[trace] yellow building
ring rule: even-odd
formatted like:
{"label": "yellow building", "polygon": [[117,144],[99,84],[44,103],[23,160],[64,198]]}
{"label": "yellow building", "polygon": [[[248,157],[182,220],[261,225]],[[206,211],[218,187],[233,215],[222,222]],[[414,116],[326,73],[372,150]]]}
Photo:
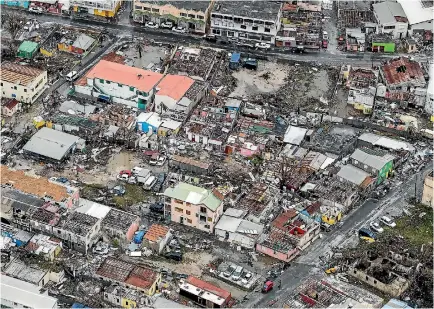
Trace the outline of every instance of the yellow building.
{"label": "yellow building", "polygon": [[342,218],[342,214],[341,210],[337,207],[331,207],[333,208],[328,208],[323,212],[321,218],[323,220],[321,221],[330,225],[333,225],[339,222]]}
{"label": "yellow building", "polygon": [[186,1],[166,2],[135,0],[134,3],[134,21],[142,23],[149,21],[159,24],[167,21],[171,22],[175,25],[186,28],[189,31],[199,33],[205,33],[210,13],[215,0],[207,1]]}
{"label": "yellow building", "polygon": [[[375,88],[372,90],[368,89],[361,91],[363,90],[350,90],[348,95],[348,99],[347,103],[351,105],[353,105],[354,109],[359,110],[364,113],[362,114],[368,115],[372,113],[372,108],[374,103],[375,95]],[[372,91],[373,93],[370,92]]]}
{"label": "yellow building", "polygon": [[117,285],[112,285],[105,289],[104,294],[104,300],[112,304],[117,307],[120,307],[128,309],[133,308],[139,308],[147,306],[147,297],[141,292],[137,290],[127,288]]}
{"label": "yellow building", "polygon": [[111,0],[93,1],[75,0],[71,0],[71,4],[73,7],[73,11],[77,13],[87,13],[93,15],[112,18],[115,17],[121,5],[122,0]]}

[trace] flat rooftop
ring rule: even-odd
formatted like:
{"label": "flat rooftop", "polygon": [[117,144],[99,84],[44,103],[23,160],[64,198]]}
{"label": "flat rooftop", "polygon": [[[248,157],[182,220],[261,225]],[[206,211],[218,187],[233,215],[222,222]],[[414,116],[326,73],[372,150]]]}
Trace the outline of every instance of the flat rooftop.
{"label": "flat rooftop", "polygon": [[177,8],[182,9],[190,10],[199,11],[205,12],[209,6],[210,5],[210,1],[203,1],[153,1],[155,2],[150,1],[148,2],[162,6],[165,5],[171,5]]}
{"label": "flat rooftop", "polygon": [[214,14],[224,14],[234,16],[238,16],[263,20],[276,21],[279,12],[282,5],[282,2],[266,1],[217,1],[212,12]]}

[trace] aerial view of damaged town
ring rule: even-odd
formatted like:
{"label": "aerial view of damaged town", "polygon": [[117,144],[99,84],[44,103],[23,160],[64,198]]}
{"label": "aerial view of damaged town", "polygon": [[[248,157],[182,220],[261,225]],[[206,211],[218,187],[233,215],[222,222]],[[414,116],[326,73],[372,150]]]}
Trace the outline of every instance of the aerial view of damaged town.
{"label": "aerial view of damaged town", "polygon": [[0,308],[344,308],[379,308],[392,309],[433,308],[433,125],[434,121],[433,0],[293,0],[289,1],[169,0],[1,0],[1,237]]}

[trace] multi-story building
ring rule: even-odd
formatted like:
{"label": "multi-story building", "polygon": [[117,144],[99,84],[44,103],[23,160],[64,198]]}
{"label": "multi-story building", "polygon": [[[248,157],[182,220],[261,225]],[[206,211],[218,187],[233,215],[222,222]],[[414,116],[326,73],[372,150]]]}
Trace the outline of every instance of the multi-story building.
{"label": "multi-story building", "polygon": [[85,13],[93,15],[112,18],[116,15],[121,5],[122,0],[100,0],[96,1],[78,0],[72,0],[71,5],[75,13]]}
{"label": "multi-story building", "polygon": [[221,194],[215,190],[209,190],[191,185],[186,183],[180,182],[176,186],[167,188],[164,193],[166,199],[165,203],[171,208],[171,221],[179,223],[212,233],[216,224],[223,213],[223,204]]}
{"label": "multi-story building", "polygon": [[171,22],[175,25],[186,28],[189,32],[200,33],[205,33],[209,19],[209,13],[212,7],[214,0],[208,1],[156,1],[136,0],[134,3],[134,21],[142,23],[150,21],[154,22],[158,24],[165,22]]}
{"label": "multi-story building", "polygon": [[123,104],[132,107],[142,109],[146,109],[147,105],[153,101],[157,85],[163,76],[162,74],[104,60],[101,60],[83,77],[75,83],[75,91],[84,94],[95,97],[103,101]]}
{"label": "multi-story building", "polygon": [[258,1],[217,1],[213,7],[211,14],[210,33],[223,38],[244,41],[275,43],[275,37],[280,28],[280,23],[282,2]]}
{"label": "multi-story building", "polygon": [[379,33],[391,33],[394,39],[402,39],[407,36],[408,26],[408,21],[405,13],[400,3],[391,1],[384,1],[386,2],[377,3],[373,4],[373,12],[379,26]]}
{"label": "multi-story building", "polygon": [[32,104],[41,95],[45,88],[47,81],[47,71],[42,70],[29,66],[16,63],[3,63],[1,66],[1,81],[2,97],[7,98],[13,98],[23,103]]}
{"label": "multi-story building", "polygon": [[428,205],[430,206],[434,206],[434,187],[433,182],[434,184],[433,176],[433,172],[430,172],[430,173],[426,175],[424,182],[424,186],[422,198],[422,204]]}

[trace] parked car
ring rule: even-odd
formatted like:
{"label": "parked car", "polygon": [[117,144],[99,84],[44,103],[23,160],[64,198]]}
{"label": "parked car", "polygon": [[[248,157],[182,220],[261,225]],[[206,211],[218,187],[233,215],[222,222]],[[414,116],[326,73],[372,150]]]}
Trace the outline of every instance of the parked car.
{"label": "parked car", "polygon": [[241,278],[243,270],[243,267],[242,266],[238,266],[232,275],[232,280],[237,281]]}
{"label": "parked car", "polygon": [[144,169],[141,167],[135,166],[131,171],[133,175],[135,175],[141,171],[142,170]]}
{"label": "parked car", "polygon": [[271,290],[272,290],[274,286],[274,282],[270,280],[269,280],[265,282],[263,286],[261,291],[263,292],[261,293],[267,293]]}
{"label": "parked car", "polygon": [[170,259],[177,261],[182,261],[183,256],[182,253],[178,252],[169,252],[165,254],[165,257],[169,259]]}
{"label": "parked car", "polygon": [[132,176],[128,178],[127,182],[130,184],[137,184],[137,178],[134,176]]}
{"label": "parked car", "polygon": [[382,233],[384,230],[379,224],[375,222],[371,222],[370,225],[371,230],[373,230],[373,231],[378,233]]}
{"label": "parked car", "polygon": [[370,230],[365,228],[361,228],[358,232],[359,236],[359,238],[366,241],[372,243],[370,242],[375,242],[376,238],[376,234]]}
{"label": "parked car", "polygon": [[147,22],[145,25],[145,27],[154,29],[158,29],[159,27],[159,25],[153,22]]}
{"label": "parked car", "polygon": [[132,176],[132,172],[129,170],[123,170],[118,174],[122,175],[125,174],[129,176],[130,178]]}
{"label": "parked car", "polygon": [[150,159],[149,164],[152,165],[156,165],[158,162],[159,154],[153,154]]}
{"label": "parked car", "polygon": [[167,157],[165,156],[159,156],[157,160],[157,161],[156,165],[159,166],[163,166],[167,160]]}
{"label": "parked car", "polygon": [[66,78],[67,81],[71,81],[70,82],[75,80],[78,76],[78,72],[76,71],[72,71],[68,73],[65,78]]}
{"label": "parked car", "polygon": [[147,190],[151,190],[151,189],[155,184],[157,180],[158,179],[154,176],[150,176],[146,181],[144,185],[143,186],[144,189]]}
{"label": "parked car", "polygon": [[384,216],[380,218],[380,221],[384,224],[390,227],[395,227],[396,225],[396,224],[393,220],[386,216]]}
{"label": "parked car", "polygon": [[38,7],[30,7],[29,10],[29,12],[32,12],[37,14],[41,14],[43,13],[43,9]]}
{"label": "parked car", "polygon": [[151,212],[162,213],[164,213],[164,204],[159,202],[153,204],[151,204],[150,209]]}
{"label": "parked car", "polygon": [[130,178],[131,177],[127,174],[119,174],[118,176],[117,174],[117,179],[123,181],[128,181]]}
{"label": "parked car", "polygon": [[125,194],[126,190],[124,186],[120,185],[116,186],[111,190],[111,193],[115,195],[116,196],[123,196]]}
{"label": "parked car", "polygon": [[212,34],[206,34],[205,36],[204,34],[204,39],[208,41],[216,43],[217,41],[217,36]]}
{"label": "parked car", "polygon": [[166,21],[166,22],[161,23],[160,26],[162,28],[168,29],[172,29],[173,27],[173,23],[171,22]]}
{"label": "parked car", "polygon": [[260,43],[256,43],[255,46],[256,48],[263,49],[270,49],[271,47],[271,45],[267,43],[262,42]]}
{"label": "parked car", "polygon": [[172,31],[179,33],[185,33],[187,32],[185,28],[183,27],[174,27],[173,26]]}
{"label": "parked car", "polygon": [[224,278],[225,277],[229,277],[233,274],[236,269],[236,266],[231,264],[223,273]]}
{"label": "parked car", "polygon": [[255,46],[255,45],[245,42],[237,42],[237,44],[235,45],[242,47],[250,48],[254,48]]}
{"label": "parked car", "polygon": [[166,177],[165,173],[159,173],[157,176],[157,181],[153,187],[152,186],[152,191],[155,192],[160,192],[164,183]]}

